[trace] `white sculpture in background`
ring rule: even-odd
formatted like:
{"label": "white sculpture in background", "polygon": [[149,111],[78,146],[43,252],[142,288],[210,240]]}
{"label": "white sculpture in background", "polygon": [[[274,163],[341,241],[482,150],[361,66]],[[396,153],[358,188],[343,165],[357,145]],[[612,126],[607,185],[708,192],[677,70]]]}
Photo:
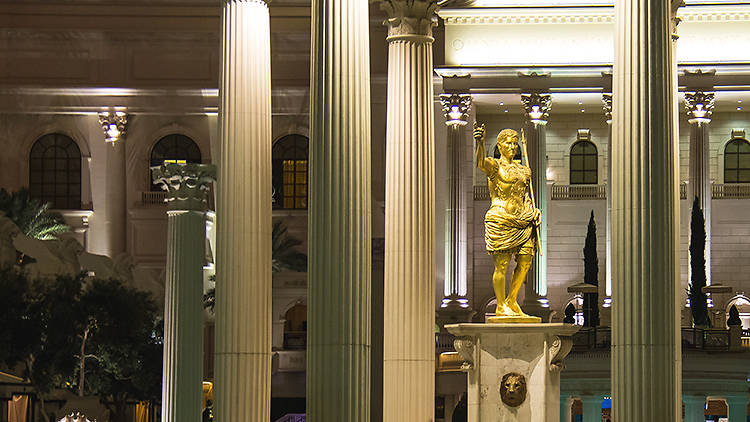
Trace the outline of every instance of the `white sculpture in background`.
{"label": "white sculpture in background", "polygon": [[79,412],[74,412],[70,414],[65,416],[57,422],[97,422],[96,418],[92,420],[89,419],[84,415]]}

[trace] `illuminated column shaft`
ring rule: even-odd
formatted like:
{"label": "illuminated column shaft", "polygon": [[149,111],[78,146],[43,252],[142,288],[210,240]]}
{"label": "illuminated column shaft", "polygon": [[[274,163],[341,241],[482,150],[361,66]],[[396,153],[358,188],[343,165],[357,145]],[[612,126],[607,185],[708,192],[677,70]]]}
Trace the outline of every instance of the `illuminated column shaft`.
{"label": "illuminated column shaft", "polygon": [[225,0],[223,4],[222,37],[222,69],[220,83],[220,165],[217,199],[216,307],[215,392],[214,411],[216,419],[223,422],[266,421],[270,419],[271,334],[271,200],[271,122],[269,10],[263,0]]}
{"label": "illuminated column shaft", "polygon": [[684,422],[706,422],[705,411],[706,401],[706,397],[698,396],[683,396],[684,406]]}
{"label": "illuminated column shaft", "polygon": [[547,294],[547,236],[548,216],[546,175],[547,163],[546,138],[546,121],[551,103],[549,94],[522,94],[522,102],[529,120],[525,126],[529,163],[536,207],[541,210],[541,224],[539,228],[540,252],[534,258],[531,270],[527,279],[523,304],[523,309],[528,313],[539,316],[545,320],[549,312]]}
{"label": "illuminated column shaft", "polygon": [[434,328],[435,324],[434,285],[434,239],[435,197],[432,64],[432,29],[437,0],[393,0],[380,3],[389,15],[389,45],[386,138],[387,145],[386,170],[384,325],[384,422],[406,421],[425,422],[434,420]]}
{"label": "illuminated column shaft", "polygon": [[312,422],[370,420],[371,323],[371,149],[368,3],[359,1],[313,0],[312,5],[312,30],[310,162],[310,187],[308,219],[309,236],[307,380],[307,419]]}
{"label": "illuminated column shaft", "polygon": [[204,260],[206,192],[208,185],[215,177],[215,167],[211,165],[195,164],[182,165],[171,164],[153,168],[154,183],[160,183],[168,192],[168,232],[166,282],[164,322],[164,343],[162,397],[162,422],[200,422],[203,373],[203,264]]}
{"label": "illuminated column shaft", "polygon": [[606,226],[606,261],[605,296],[604,303],[605,307],[611,306],[612,286],[612,251],[611,236],[612,214],[612,167],[613,169],[612,157],[612,93],[603,94],[603,108],[605,113],[608,131],[607,146],[607,184],[606,199],[607,203]]}
{"label": "illuminated column shaft", "polygon": [[677,139],[674,126],[676,93],[671,33],[672,5],[661,0],[618,0],[615,7],[616,33],[614,75],[613,79],[612,228],[613,286],[612,380],[613,420],[624,421],[652,420],[667,421],[679,420],[674,403],[680,402],[679,345],[676,341],[677,335],[676,289],[679,284],[678,249],[679,242],[678,161]]}
{"label": "illuminated column shaft", "polygon": [[695,197],[697,197],[704,216],[706,237],[705,242],[705,260],[706,284],[711,285],[711,211],[712,191],[710,173],[710,151],[709,128],[710,118],[713,109],[714,93],[706,93],[698,91],[693,93],[685,93],[686,105],[690,126],[689,174],[688,191],[688,199],[691,206]]}
{"label": "illuminated column shaft", "polygon": [[105,212],[106,230],[108,234],[108,239],[106,255],[113,258],[126,251],[126,207],[126,144],[125,140],[119,140],[106,147],[106,197]]}
{"label": "illuminated column shaft", "polygon": [[446,118],[447,130],[447,161],[448,165],[447,180],[449,199],[446,212],[445,237],[446,252],[445,257],[445,275],[444,298],[440,308],[468,308],[466,273],[467,257],[467,229],[466,225],[467,201],[467,194],[462,188],[462,174],[461,170],[464,159],[464,146],[465,126],[468,122],[468,113],[471,100],[471,96],[467,94],[444,94],[440,96]]}

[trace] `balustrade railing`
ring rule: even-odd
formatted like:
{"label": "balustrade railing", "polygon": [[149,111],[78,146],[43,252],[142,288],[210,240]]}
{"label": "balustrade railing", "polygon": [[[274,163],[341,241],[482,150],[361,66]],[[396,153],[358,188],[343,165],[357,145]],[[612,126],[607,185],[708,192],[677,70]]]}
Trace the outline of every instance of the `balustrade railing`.
{"label": "balustrade railing", "polygon": [[750,198],[750,184],[712,184],[712,199],[746,199]]}
{"label": "balustrade railing", "polygon": [[551,200],[597,200],[606,199],[606,185],[561,185],[553,184]]}
{"label": "balustrade railing", "polygon": [[167,191],[142,191],[141,194],[141,205],[165,205],[166,201]]}
{"label": "balustrade railing", "polygon": [[455,352],[454,346],[453,344],[455,337],[453,334],[441,332],[435,334],[435,340],[436,354],[447,352]]}
{"label": "balustrade railing", "polygon": [[474,200],[490,200],[489,189],[487,185],[481,185],[479,186],[474,186],[474,193],[473,191]]}

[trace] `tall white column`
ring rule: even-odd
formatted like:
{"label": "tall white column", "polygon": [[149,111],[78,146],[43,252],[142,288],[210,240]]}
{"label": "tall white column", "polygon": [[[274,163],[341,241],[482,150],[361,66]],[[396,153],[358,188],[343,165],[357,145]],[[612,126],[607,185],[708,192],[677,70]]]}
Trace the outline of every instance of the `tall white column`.
{"label": "tall white column", "polygon": [[104,132],[105,140],[110,146],[106,150],[105,200],[104,207],[105,230],[107,238],[106,255],[113,259],[126,251],[127,202],[126,197],[127,176],[126,169],[126,157],[125,128],[127,124],[127,115],[123,112],[101,112],[99,116],[99,122]]}
{"label": "tall white column", "polygon": [[445,234],[445,276],[444,297],[441,304],[441,310],[447,312],[458,311],[468,316],[469,306],[467,295],[467,281],[466,277],[467,257],[467,196],[462,186],[462,167],[464,163],[464,128],[468,122],[468,114],[472,97],[468,94],[440,94],[447,127],[447,153],[448,171],[445,178],[449,197],[446,211]]}
{"label": "tall white column", "polygon": [[371,331],[371,155],[369,36],[368,3],[359,1],[313,0],[312,5],[310,180],[308,221],[309,233],[307,383],[307,419],[312,422],[339,421],[370,421]]}
{"label": "tall white column", "polygon": [[434,237],[435,199],[433,102],[432,74],[433,70],[432,34],[438,0],[384,0],[381,5],[388,15],[389,34],[388,85],[386,131],[386,171],[384,325],[384,422],[406,421],[421,422],[431,421],[434,417],[435,301]]}
{"label": "tall white column", "polygon": [[206,193],[208,186],[215,178],[216,170],[213,165],[197,164],[169,164],[153,168],[153,180],[168,191],[168,224],[166,284],[164,322],[164,351],[162,393],[162,422],[200,422],[203,373],[203,264],[205,257],[204,245],[206,237],[205,228]]}
{"label": "tall white column", "polygon": [[705,422],[706,396],[688,395],[683,396],[684,408],[684,422]]}
{"label": "tall white column", "polygon": [[606,226],[606,265],[605,298],[602,307],[607,308],[611,307],[612,298],[612,249],[611,240],[612,210],[612,170],[613,166],[612,159],[612,93],[605,93],[603,96],[603,108],[605,115],[608,129],[607,148],[607,184],[606,199],[607,203]]}
{"label": "tall white column", "polygon": [[583,422],[601,422],[602,416],[602,410],[601,408],[603,399],[601,395],[585,395],[581,397],[583,412]]}
{"label": "tall white column", "polygon": [[705,249],[704,253],[705,261],[706,285],[711,285],[711,211],[712,191],[710,173],[710,150],[709,129],[714,103],[714,93],[697,91],[685,93],[685,103],[690,125],[689,173],[688,192],[688,200],[691,207],[695,197],[697,197],[704,216],[705,226]]}
{"label": "tall white column", "polygon": [[726,400],[729,414],[728,416],[729,422],[747,422],[748,410],[748,394],[744,394],[739,396],[729,396],[725,398]]}
{"label": "tall white column", "polygon": [[269,10],[263,0],[224,0],[222,15],[222,67],[220,83],[220,130],[219,179],[217,195],[216,307],[215,392],[214,413],[217,420],[223,422],[266,421],[270,419],[271,334],[271,186],[271,119]]}
{"label": "tall white column", "polygon": [[529,163],[536,207],[541,210],[541,224],[539,228],[539,252],[535,257],[526,284],[523,305],[524,311],[530,314],[540,316],[545,322],[550,312],[547,296],[547,232],[548,216],[546,170],[547,166],[546,133],[545,129],[551,105],[551,98],[549,94],[532,93],[520,95],[526,115],[527,121],[525,128],[528,150]]}
{"label": "tall white column", "polygon": [[615,7],[615,61],[613,82],[612,199],[612,275],[617,282],[613,287],[612,379],[613,419],[620,421],[654,420],[665,421],[679,421],[676,404],[681,402],[680,387],[677,297],[679,283],[678,250],[679,241],[678,158],[677,139],[675,130],[676,106],[675,69],[672,52],[672,3],[661,0],[617,0]]}

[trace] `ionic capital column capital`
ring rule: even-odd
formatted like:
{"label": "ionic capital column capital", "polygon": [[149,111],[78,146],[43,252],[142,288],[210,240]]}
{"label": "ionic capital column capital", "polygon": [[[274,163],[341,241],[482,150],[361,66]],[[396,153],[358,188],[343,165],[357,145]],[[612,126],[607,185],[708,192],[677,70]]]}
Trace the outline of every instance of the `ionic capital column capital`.
{"label": "ionic capital column capital", "polygon": [[216,166],[208,164],[176,164],[170,163],[151,167],[154,183],[160,184],[162,188],[167,191],[167,201],[169,211],[187,211],[192,210],[201,211],[205,210],[207,203],[206,193],[210,183],[216,180]]}
{"label": "ionic capital column capital", "polygon": [[389,27],[388,41],[406,40],[418,42],[433,42],[432,32],[432,28],[437,25],[437,18],[438,0],[376,0],[380,3],[380,7],[388,14],[388,19],[383,23]]}
{"label": "ionic capital column capital", "polygon": [[602,100],[603,104],[602,106],[606,119],[607,124],[612,124],[612,120],[613,100],[612,93],[602,93]]}
{"label": "ionic capital column capital", "polygon": [[544,93],[522,93],[521,96],[522,103],[528,120],[536,125],[545,125],[549,117],[549,113],[551,106],[551,95]]}
{"label": "ionic capital column capital", "polygon": [[715,94],[712,92],[695,91],[685,93],[685,105],[687,113],[689,119],[688,122],[700,126],[711,122],[711,117],[714,106],[714,100]]}
{"label": "ionic capital column capital", "polygon": [[468,113],[470,109],[472,98],[470,94],[448,93],[444,93],[439,96],[443,109],[444,115],[446,119],[446,125],[453,127],[463,126],[468,123]]}

